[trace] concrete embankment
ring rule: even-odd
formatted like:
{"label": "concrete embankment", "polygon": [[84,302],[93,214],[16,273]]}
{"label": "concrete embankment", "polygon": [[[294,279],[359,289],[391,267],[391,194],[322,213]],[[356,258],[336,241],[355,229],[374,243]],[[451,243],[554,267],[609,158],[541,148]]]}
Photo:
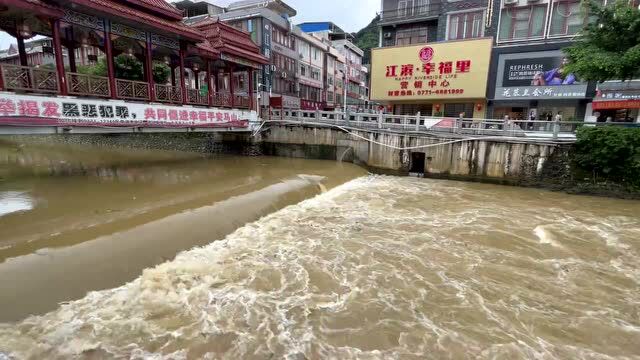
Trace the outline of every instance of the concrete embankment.
{"label": "concrete embankment", "polygon": [[374,171],[404,175],[411,173],[420,173],[427,177],[491,182],[518,185],[538,186],[549,185],[569,176],[568,153],[570,147],[550,142],[529,142],[514,140],[487,140],[457,141],[461,139],[423,135],[353,131],[354,136],[338,129],[298,126],[272,125],[262,135],[262,148],[265,155],[282,156],[350,161],[366,166]]}

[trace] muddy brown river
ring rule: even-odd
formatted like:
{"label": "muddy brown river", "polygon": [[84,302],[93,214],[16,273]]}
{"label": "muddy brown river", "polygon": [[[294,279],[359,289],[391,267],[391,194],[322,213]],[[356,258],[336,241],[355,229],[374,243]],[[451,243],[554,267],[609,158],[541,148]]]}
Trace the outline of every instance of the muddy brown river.
{"label": "muddy brown river", "polygon": [[568,195],[532,189],[457,182],[370,175],[354,164],[281,158],[204,157],[188,153],[20,144],[0,141],[0,359],[572,359],[640,359],[640,202]]}

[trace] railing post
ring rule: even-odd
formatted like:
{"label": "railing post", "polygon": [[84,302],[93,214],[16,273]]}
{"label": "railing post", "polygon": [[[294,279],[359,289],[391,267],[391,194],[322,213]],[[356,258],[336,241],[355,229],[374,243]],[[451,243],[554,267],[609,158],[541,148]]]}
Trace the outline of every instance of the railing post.
{"label": "railing post", "polygon": [[51,22],[52,34],[54,46],[54,53],[58,78],[59,87],[61,95],[65,96],[68,95],[68,90],[64,66],[64,60],[62,52],[62,48],[60,36],[60,19],[52,19]]}
{"label": "railing post", "polygon": [[420,122],[421,112],[417,112],[416,117],[416,125],[415,130],[418,131],[420,130]]}
{"label": "railing post", "polygon": [[382,127],[384,119],[384,114],[381,110],[380,113],[378,115],[378,129],[382,129]]}
{"label": "railing post", "polygon": [[234,68],[233,64],[230,64],[229,71],[229,82],[231,98],[231,108],[234,108],[235,104],[235,96],[234,92],[235,88],[234,81]]}
{"label": "railing post", "polygon": [[315,121],[318,122],[320,121],[320,111],[321,110],[317,109],[315,111]]}
{"label": "railing post", "polygon": [[345,113],[345,125],[349,125],[350,121],[351,114],[351,110],[349,109],[347,109]]}
{"label": "railing post", "polygon": [[211,107],[213,106],[213,94],[211,76],[211,69],[210,60],[206,58],[206,80],[207,88],[208,106]]}
{"label": "railing post", "polygon": [[553,139],[558,139],[559,132],[560,128],[560,124],[558,119],[554,119],[553,132]]}
{"label": "railing post", "polygon": [[180,47],[179,57],[180,79],[180,86],[182,94],[182,103],[185,104],[187,103],[187,99],[185,79],[184,74],[185,70],[184,68],[185,48],[185,44],[181,42]]}
{"label": "railing post", "polygon": [[146,63],[148,77],[147,81],[149,88],[149,98],[150,102],[154,102],[156,100],[155,89],[155,83],[153,77],[153,67],[151,35],[147,34],[146,48],[145,65]]}
{"label": "railing post", "polygon": [[117,95],[115,75],[113,53],[111,37],[111,25],[110,21],[105,21],[105,50],[107,62],[107,69],[109,81],[110,96],[112,99],[116,99]]}
{"label": "railing post", "polygon": [[402,119],[402,130],[406,130],[408,122],[408,115],[404,115]]}

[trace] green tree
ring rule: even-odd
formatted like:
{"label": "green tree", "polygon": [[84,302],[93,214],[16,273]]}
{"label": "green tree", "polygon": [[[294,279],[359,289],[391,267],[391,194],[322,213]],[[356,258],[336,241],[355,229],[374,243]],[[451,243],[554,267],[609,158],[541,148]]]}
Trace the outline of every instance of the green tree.
{"label": "green tree", "polygon": [[169,67],[169,66],[162,62],[157,61],[159,62],[154,61],[153,64],[153,78],[155,83],[160,84],[166,84],[168,81],[170,77],[171,71]]}
{"label": "green tree", "polygon": [[570,61],[567,71],[576,73],[581,79],[594,81],[619,80],[627,80],[640,76],[640,10],[636,7],[630,7],[627,0],[618,0],[611,5],[603,6],[592,0],[588,0],[582,5],[590,16],[590,22],[586,25],[582,35],[575,44],[565,50]]}
{"label": "green tree", "polygon": [[143,66],[142,62],[133,56],[130,56],[126,54],[122,54],[115,57],[114,61],[115,73],[116,78],[124,79],[129,80],[139,81],[143,80],[144,73]]}
{"label": "green tree", "polygon": [[355,35],[355,44],[365,52],[363,62],[365,64],[371,64],[371,49],[378,47],[379,35],[378,24],[380,19],[379,15],[373,19],[369,25],[359,31]]}

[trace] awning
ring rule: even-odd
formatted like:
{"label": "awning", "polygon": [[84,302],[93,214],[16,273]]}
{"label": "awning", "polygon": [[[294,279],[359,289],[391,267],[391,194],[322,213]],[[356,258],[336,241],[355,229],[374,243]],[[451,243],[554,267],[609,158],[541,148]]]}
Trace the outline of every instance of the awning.
{"label": "awning", "polygon": [[602,110],[623,109],[636,109],[636,108],[640,109],[640,100],[619,100],[615,101],[594,101],[592,104],[592,110]]}
{"label": "awning", "polygon": [[40,0],[25,0],[21,1],[9,0],[0,0],[0,5],[10,8],[18,8],[34,14],[47,16],[52,17],[62,17],[64,14],[63,10],[54,6],[47,4]]}

